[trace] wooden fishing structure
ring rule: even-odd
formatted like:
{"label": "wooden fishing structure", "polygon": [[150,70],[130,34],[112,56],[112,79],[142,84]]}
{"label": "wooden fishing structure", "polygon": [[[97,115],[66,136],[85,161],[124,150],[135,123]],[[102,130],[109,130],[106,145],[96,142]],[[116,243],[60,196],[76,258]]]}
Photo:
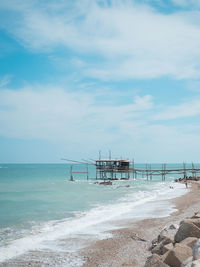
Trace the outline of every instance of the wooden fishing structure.
{"label": "wooden fishing structure", "polygon": [[86,174],[86,179],[89,180],[89,174],[88,165],[93,165],[96,169],[96,177],[91,177],[90,179],[102,180],[106,181],[107,180],[125,180],[142,178],[148,180],[152,180],[154,176],[160,176],[162,181],[165,181],[167,175],[176,175],[176,177],[180,176],[184,179],[192,178],[199,180],[200,171],[200,167],[198,168],[192,163],[187,167],[186,163],[183,163],[182,167],[175,168],[171,168],[167,167],[167,164],[161,164],[159,168],[152,168],[152,164],[147,164],[143,167],[139,168],[135,166],[134,160],[131,161],[127,159],[122,158],[118,159],[111,159],[111,153],[109,152],[109,159],[101,159],[101,154],[99,151],[99,159],[97,160],[92,159],[79,161],[67,159],[61,159],[70,162],[81,164],[87,168],[83,171],[73,171],[73,165],[70,166],[70,181],[74,181],[73,176],[75,174]]}
{"label": "wooden fishing structure", "polygon": [[70,165],[70,181],[74,181],[73,174],[86,174],[87,181],[89,178],[88,164],[92,164],[90,163],[82,162],[74,160],[66,159],[60,159],[62,160],[66,160],[64,161],[71,162],[81,164],[86,164],[86,171],[73,171],[73,165]]}

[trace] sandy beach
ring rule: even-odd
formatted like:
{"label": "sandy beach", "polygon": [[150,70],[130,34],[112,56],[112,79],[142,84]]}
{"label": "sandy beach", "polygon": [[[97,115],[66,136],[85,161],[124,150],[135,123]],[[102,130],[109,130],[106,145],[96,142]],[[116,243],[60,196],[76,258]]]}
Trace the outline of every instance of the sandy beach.
{"label": "sandy beach", "polygon": [[136,222],[130,221],[126,222],[126,227],[118,230],[112,231],[113,237],[107,239],[98,241],[86,248],[83,252],[84,257],[85,261],[84,267],[95,267],[99,266],[104,267],[110,267],[131,266],[140,267],[144,266],[147,257],[151,255],[149,248],[151,245],[151,241],[159,234],[162,229],[172,224],[179,224],[182,219],[192,216],[194,212],[198,211],[200,208],[200,200],[199,196],[200,192],[200,182],[190,182],[189,184],[190,190],[187,194],[180,197],[171,200],[177,211],[172,213],[171,215],[163,218],[147,219]]}

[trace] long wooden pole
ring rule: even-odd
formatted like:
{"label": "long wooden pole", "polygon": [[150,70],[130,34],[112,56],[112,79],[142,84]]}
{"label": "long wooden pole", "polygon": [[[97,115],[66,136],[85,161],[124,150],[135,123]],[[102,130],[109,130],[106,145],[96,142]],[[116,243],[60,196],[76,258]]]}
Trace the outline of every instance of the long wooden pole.
{"label": "long wooden pole", "polygon": [[72,168],[72,164],[70,167],[70,181],[75,181],[73,179]]}

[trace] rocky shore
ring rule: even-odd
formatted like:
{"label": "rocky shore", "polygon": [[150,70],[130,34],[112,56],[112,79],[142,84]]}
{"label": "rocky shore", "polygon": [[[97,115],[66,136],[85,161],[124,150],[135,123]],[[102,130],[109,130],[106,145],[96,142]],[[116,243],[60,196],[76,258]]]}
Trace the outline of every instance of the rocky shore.
{"label": "rocky shore", "polygon": [[173,267],[200,267],[200,211],[197,211],[191,218],[187,218],[180,222],[179,226],[172,224],[168,228],[164,228],[157,237],[157,238],[152,241],[151,251],[152,255],[147,260],[144,267],[157,267],[155,266],[166,267],[168,266]]}
{"label": "rocky shore", "polygon": [[[153,267],[182,266],[193,266],[200,266],[195,264],[199,264],[193,255],[193,248],[198,239],[200,231],[200,220],[199,216],[200,204],[200,183],[197,181],[189,181],[188,185],[190,189],[189,193],[178,198],[171,200],[177,210],[177,211],[170,215],[163,218],[159,218],[147,219],[135,222],[131,221],[123,222],[123,226],[126,222],[126,227],[113,231],[112,230],[113,237],[102,240],[96,241],[90,246],[85,249],[82,254],[85,259],[84,267],[146,267],[155,266]],[[182,263],[186,265],[181,266]]]}

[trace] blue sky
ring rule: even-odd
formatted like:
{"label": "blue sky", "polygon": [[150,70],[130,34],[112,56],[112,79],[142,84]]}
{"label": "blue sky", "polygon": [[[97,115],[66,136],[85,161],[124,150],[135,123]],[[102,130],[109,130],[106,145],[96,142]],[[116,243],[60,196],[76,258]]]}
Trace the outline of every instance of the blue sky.
{"label": "blue sky", "polygon": [[77,159],[97,157],[100,149],[103,157],[107,157],[110,149],[114,157],[135,158],[135,162],[199,162],[200,126],[200,0],[145,0],[141,1],[131,0],[28,0],[0,0],[0,163],[59,162],[62,157]]}

